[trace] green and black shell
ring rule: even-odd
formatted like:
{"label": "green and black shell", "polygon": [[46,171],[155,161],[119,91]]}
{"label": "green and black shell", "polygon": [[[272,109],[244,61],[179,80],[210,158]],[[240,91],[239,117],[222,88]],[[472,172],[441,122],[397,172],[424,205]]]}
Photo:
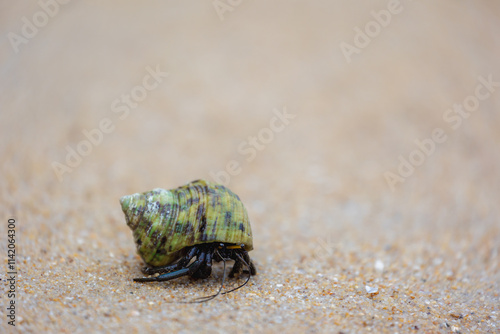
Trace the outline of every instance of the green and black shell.
{"label": "green and black shell", "polygon": [[120,200],[123,212],[125,213],[127,225],[132,229],[138,253],[147,264],[155,267],[167,265],[176,261],[184,254],[183,250],[187,247],[201,244],[218,242],[228,244],[241,245],[244,250],[249,251],[253,249],[252,234],[247,212],[239,197],[226,187],[205,180],[197,180],[175,189],[167,190],[158,188],[151,191],[124,196]]}

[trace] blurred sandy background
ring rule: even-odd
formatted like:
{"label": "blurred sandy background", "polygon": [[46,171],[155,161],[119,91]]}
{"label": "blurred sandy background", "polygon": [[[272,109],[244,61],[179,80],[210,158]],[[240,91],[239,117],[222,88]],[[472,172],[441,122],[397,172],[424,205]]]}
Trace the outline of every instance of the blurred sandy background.
{"label": "blurred sandy background", "polygon": [[[484,86],[480,78],[500,83],[500,4],[493,1],[399,1],[207,1],[202,3],[113,1],[104,3],[93,1],[15,3],[4,1],[0,4],[0,154],[2,165],[0,184],[2,280],[7,262],[7,219],[15,217],[18,275],[16,329],[22,332],[109,332],[118,329],[128,332],[325,332],[498,333],[500,326],[500,208],[500,85]],[[233,172],[228,186],[244,200],[252,223],[255,249],[251,254],[259,272],[245,288],[202,305],[170,303],[214,293],[219,285],[223,269],[219,264],[210,279],[194,281],[186,278],[159,284],[133,283],[143,266],[119,206],[119,196],[158,187],[171,188],[227,170],[228,162]],[[422,163],[391,187],[384,175],[397,175],[401,157]],[[429,156],[417,153],[417,141],[430,139],[435,129],[442,129],[443,139]],[[7,282],[0,298],[0,332],[13,332],[6,319]],[[472,110],[465,118],[447,110],[467,102]],[[341,46],[366,43],[347,58]],[[286,125],[273,120],[277,113],[293,114]],[[79,149],[87,155],[73,160],[66,162],[68,152]],[[93,145],[85,144],[85,131],[95,135]],[[252,146],[250,137],[257,137],[255,155],[248,152]],[[371,38],[357,36],[368,27]],[[107,133],[95,134],[103,123]],[[147,76],[157,70],[157,81]],[[264,130],[278,124],[280,131]],[[226,287],[243,282],[230,280]],[[484,99],[473,99],[478,91]]]}

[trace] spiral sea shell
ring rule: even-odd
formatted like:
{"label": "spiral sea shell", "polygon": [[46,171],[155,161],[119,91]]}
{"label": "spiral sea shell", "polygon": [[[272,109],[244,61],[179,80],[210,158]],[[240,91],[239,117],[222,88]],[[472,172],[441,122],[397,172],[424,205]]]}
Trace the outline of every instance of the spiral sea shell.
{"label": "spiral sea shell", "polygon": [[124,196],[120,200],[127,224],[132,230],[138,253],[146,263],[154,267],[167,265],[177,260],[185,254],[187,248],[195,245],[218,242],[226,244],[241,245],[244,250],[249,251],[253,249],[252,234],[247,212],[238,196],[224,186],[202,180],[197,180],[173,190],[167,190],[158,188],[151,191]]}

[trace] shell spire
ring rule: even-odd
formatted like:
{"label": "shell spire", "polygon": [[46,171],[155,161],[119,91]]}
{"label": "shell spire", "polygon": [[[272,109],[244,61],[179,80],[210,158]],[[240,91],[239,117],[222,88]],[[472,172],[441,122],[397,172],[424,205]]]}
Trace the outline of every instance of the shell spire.
{"label": "shell spire", "polygon": [[120,198],[120,203],[126,219],[127,224],[132,230],[136,229],[140,221],[139,217],[139,213],[144,211],[144,206],[137,205],[141,202],[146,202],[141,200],[141,194],[137,193],[131,195],[127,195]]}

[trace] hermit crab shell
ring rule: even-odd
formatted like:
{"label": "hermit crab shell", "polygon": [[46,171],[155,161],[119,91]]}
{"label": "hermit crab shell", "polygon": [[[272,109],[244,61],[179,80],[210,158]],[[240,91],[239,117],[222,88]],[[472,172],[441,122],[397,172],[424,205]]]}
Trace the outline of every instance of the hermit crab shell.
{"label": "hermit crab shell", "polygon": [[245,250],[249,251],[253,249],[252,234],[247,212],[238,196],[226,187],[205,180],[197,180],[173,190],[167,190],[158,188],[148,192],[134,194],[122,197],[120,201],[128,226],[132,229],[138,253],[146,263],[152,266],[161,266],[170,264],[181,257],[185,248],[199,244],[217,242],[239,245],[244,245]]}

